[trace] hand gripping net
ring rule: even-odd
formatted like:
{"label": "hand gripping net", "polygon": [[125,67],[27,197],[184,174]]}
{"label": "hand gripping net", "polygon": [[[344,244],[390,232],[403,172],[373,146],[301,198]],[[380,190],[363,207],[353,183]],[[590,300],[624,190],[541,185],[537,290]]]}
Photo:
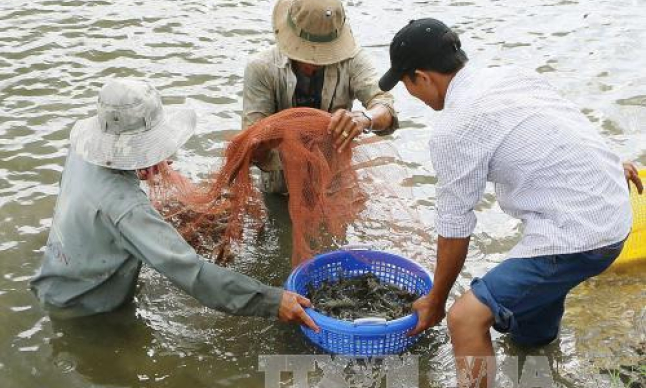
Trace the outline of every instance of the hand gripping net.
{"label": "hand gripping net", "polygon": [[176,226],[181,234],[198,252],[219,262],[227,262],[231,257],[229,247],[241,242],[246,228],[261,230],[266,221],[266,214],[261,193],[254,183],[251,174],[254,152],[264,149],[275,149],[279,152],[289,193],[288,205],[293,231],[293,243],[292,262],[294,266],[310,257],[326,239],[342,238],[348,225],[352,223],[364,207],[366,196],[359,183],[358,175],[352,163],[352,151],[349,146],[339,154],[333,146],[333,140],[327,129],[331,117],[330,113],[308,108],[296,108],[283,111],[260,121],[234,137],[226,149],[224,165],[201,184],[195,184],[163,163],[158,173],[148,180],[151,199],[163,216]]}

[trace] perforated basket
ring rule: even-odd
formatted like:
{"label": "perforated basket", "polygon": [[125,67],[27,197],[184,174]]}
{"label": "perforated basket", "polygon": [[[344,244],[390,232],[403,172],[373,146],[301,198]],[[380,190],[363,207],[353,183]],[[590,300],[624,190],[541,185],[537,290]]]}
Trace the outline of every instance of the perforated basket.
{"label": "perforated basket", "polygon": [[[359,276],[366,273],[373,273],[383,281],[418,294],[428,294],[432,287],[431,274],[420,265],[408,259],[389,253],[364,249],[356,250],[345,249],[319,255],[295,268],[287,280],[286,289],[303,295],[307,295],[307,285],[311,283],[317,288],[324,280],[338,281],[341,276],[345,278]],[[329,317],[309,308],[305,310],[321,329],[319,334],[303,326],[301,328],[307,338],[327,352],[338,354],[356,356],[378,356],[401,353],[418,341],[419,336],[408,337],[407,333],[417,325],[417,315],[413,314],[395,320],[387,321],[382,318],[367,317],[353,321],[345,321]]]}

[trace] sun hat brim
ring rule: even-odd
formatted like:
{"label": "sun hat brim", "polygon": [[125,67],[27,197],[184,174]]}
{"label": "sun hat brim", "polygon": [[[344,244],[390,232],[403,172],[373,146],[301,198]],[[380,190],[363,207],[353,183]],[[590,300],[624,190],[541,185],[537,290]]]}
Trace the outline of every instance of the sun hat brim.
{"label": "sun hat brim", "polygon": [[103,131],[97,116],[77,121],[71,131],[70,140],[72,149],[86,161],[93,164],[119,170],[135,170],[151,167],[169,158],[182,146],[188,141],[195,131],[196,125],[196,115],[193,110],[185,109],[164,109],[165,117],[160,123],[146,131],[116,135]]}
{"label": "sun hat brim", "polygon": [[273,12],[273,26],[277,45],[280,51],[290,59],[305,63],[324,66],[337,63],[353,57],[359,52],[360,48],[356,43],[350,27],[346,21],[338,37],[334,40],[330,42],[310,42],[298,36],[294,30],[289,24],[287,18],[288,13],[292,0],[278,0]]}

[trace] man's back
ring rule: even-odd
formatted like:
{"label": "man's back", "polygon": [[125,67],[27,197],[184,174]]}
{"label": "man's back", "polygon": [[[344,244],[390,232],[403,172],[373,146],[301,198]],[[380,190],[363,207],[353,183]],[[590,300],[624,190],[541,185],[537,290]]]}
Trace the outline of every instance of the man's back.
{"label": "man's back", "polygon": [[[611,244],[625,238],[629,231],[631,216],[626,184],[619,158],[611,152],[601,137],[583,114],[570,102],[561,97],[549,84],[537,76],[514,68],[499,68],[476,70],[467,67],[456,75],[447,92],[445,110],[438,121],[431,141],[433,162],[440,180],[439,201],[440,218],[450,219],[452,215],[469,213],[468,204],[481,197],[485,180],[494,182],[499,203],[505,212],[524,221],[524,238],[510,253],[513,258],[552,254],[562,254],[592,249]],[[472,215],[464,228],[469,229],[476,224]],[[461,196],[468,198],[465,202],[453,199]]]}
{"label": "man's back", "polygon": [[[44,265],[32,284],[41,299],[53,307],[77,307],[82,310],[110,310],[127,300],[132,290],[141,264],[118,244],[116,226],[119,219],[135,206],[149,202],[144,192],[139,188],[138,179],[133,172],[113,170],[91,164],[85,161],[72,150],[68,156],[45,253]],[[123,294],[105,297],[100,290],[107,290]],[[107,287],[97,287],[108,283],[114,283]],[[78,302],[83,306],[73,306]]]}

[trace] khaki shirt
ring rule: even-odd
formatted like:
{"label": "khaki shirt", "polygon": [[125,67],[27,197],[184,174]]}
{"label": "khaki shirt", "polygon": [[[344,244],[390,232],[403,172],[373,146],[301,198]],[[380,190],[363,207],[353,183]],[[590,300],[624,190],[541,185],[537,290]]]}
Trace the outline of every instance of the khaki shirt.
{"label": "khaki shirt", "polygon": [[139,186],[139,181],[134,172],[113,170],[88,163],[74,152],[70,151],[61,182],[61,188],[41,268],[31,281],[31,288],[50,313],[58,317],[74,317],[110,311],[132,299],[142,262],[169,278],[171,282],[209,307],[236,315],[253,315],[276,318],[282,293],[281,289],[267,286],[254,279],[218,266],[201,258],[173,227],[160,216]]}
{"label": "khaki shirt", "polygon": [[[242,130],[258,121],[273,114],[292,107],[292,103],[297,81],[289,58],[281,53],[276,46],[252,57],[247,64],[244,75]],[[378,75],[365,50],[361,49],[354,57],[325,67],[325,75],[321,98],[321,109],[331,112],[341,109],[351,110],[355,98],[359,100],[367,110],[378,104],[385,106],[394,118],[390,129],[379,131],[378,135],[388,135],[398,128],[398,122],[394,106],[394,99],[390,93],[381,91],[378,85]],[[265,171],[279,171],[281,167],[279,155],[274,151],[267,162],[258,167]],[[266,189],[271,192],[282,190]],[[264,181],[269,178],[263,174]]]}
{"label": "khaki shirt", "polygon": [[[245,129],[257,121],[278,112],[292,107],[292,103],[297,81],[292,69],[290,60],[275,47],[252,57],[247,64],[244,77],[242,128]],[[366,109],[370,109],[376,105],[381,104],[388,108],[394,119],[390,133],[397,128],[397,123],[393,97],[390,93],[381,91],[378,85],[378,75],[366,52],[362,48],[353,58],[325,67],[325,77],[322,92],[321,108],[329,112],[333,112],[339,109],[351,109],[355,99],[359,100]]]}

